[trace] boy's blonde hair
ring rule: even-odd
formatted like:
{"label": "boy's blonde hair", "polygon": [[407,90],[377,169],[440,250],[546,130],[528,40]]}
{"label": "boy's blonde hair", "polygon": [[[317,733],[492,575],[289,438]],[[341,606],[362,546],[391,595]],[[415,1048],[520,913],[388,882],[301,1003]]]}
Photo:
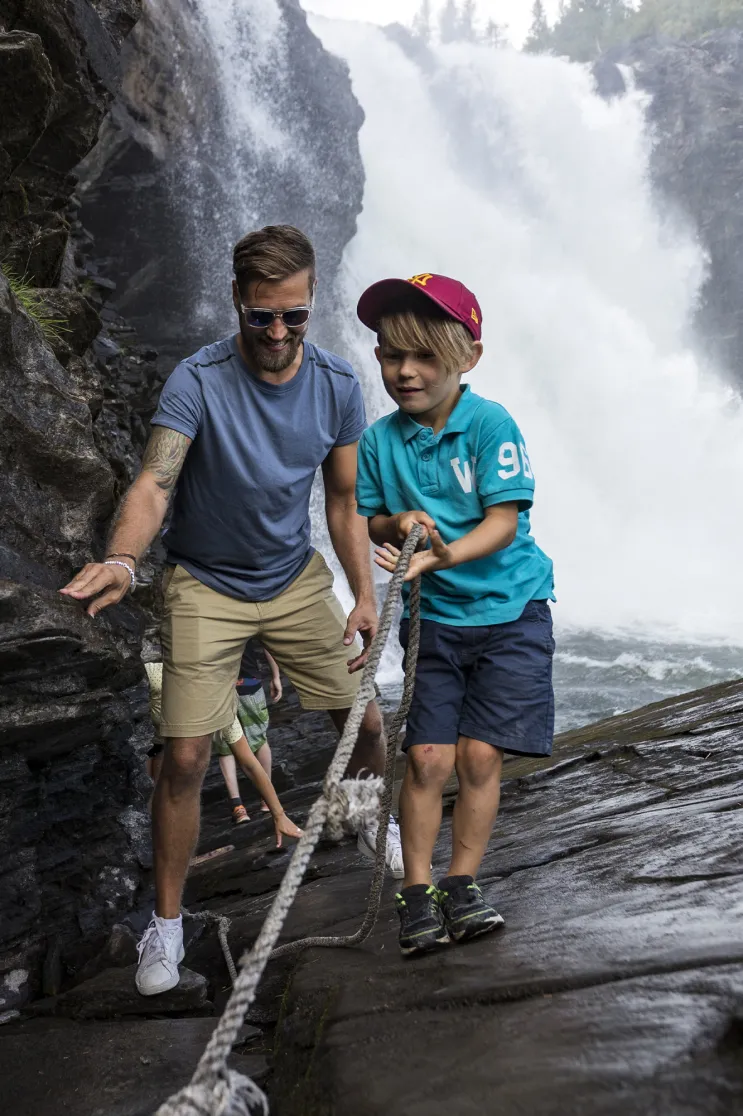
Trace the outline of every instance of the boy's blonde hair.
{"label": "boy's blonde hair", "polygon": [[433,352],[449,375],[459,374],[473,358],[474,342],[471,334],[464,325],[447,316],[429,316],[410,310],[404,310],[383,317],[378,324],[378,340],[383,352],[388,347],[404,352]]}

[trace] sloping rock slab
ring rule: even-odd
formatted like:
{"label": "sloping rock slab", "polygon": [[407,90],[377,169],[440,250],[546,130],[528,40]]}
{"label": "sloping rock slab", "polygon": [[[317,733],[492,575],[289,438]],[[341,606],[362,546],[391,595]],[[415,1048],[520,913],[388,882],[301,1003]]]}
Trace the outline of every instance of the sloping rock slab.
{"label": "sloping rock slab", "polygon": [[203,1014],[210,1006],[207,1001],[207,983],[204,977],[181,966],[179,984],[169,992],[153,997],[143,997],[136,990],[135,982],[136,964],[125,968],[108,969],[51,1000],[44,1000],[33,1006],[34,1013],[44,1015],[59,1015],[78,1020],[119,1018],[127,1016],[180,1015],[193,1011]]}
{"label": "sloping rock slab", "polygon": [[[6,1116],[150,1116],[165,1099],[188,1082],[214,1028],[214,1019],[174,1019],[88,1024],[53,1019],[10,1025],[0,1030],[0,1074],[3,1095],[2,1112]],[[263,1060],[253,1056],[235,1056],[230,1063],[240,1072],[253,1075],[262,1068]]]}
{"label": "sloping rock slab", "polygon": [[[743,829],[743,736],[741,726],[741,682],[701,691],[560,739],[553,766],[536,770],[508,764],[501,815],[482,867],[482,889],[507,919],[504,931],[407,963],[398,955],[396,915],[388,897],[369,943],[357,951],[311,950],[299,960],[278,1024],[273,1116],[466,1116],[498,1111],[499,1116],[619,1116],[645,1112],[667,1116],[730,1116],[743,1110]],[[312,907],[314,932],[334,933],[359,916],[364,897],[342,874],[303,887],[293,915]],[[434,866],[443,875],[451,826],[447,816]],[[321,927],[311,892],[323,888],[327,920]]]}

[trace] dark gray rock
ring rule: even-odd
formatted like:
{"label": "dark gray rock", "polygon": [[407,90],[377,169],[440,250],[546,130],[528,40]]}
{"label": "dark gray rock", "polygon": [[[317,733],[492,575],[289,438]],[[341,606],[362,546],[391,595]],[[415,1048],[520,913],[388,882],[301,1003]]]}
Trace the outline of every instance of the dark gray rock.
{"label": "dark gray rock", "polygon": [[[150,1116],[166,1098],[188,1081],[213,1030],[214,1020],[197,1018],[86,1023],[63,1020],[42,1020],[7,1025],[0,1032],[0,1071],[3,1082],[3,1116],[27,1116],[31,1113],[78,1116]],[[234,1057],[233,1065],[240,1073],[260,1066],[260,1059],[246,1055]]]}
{"label": "dark gray rock", "polygon": [[36,1001],[33,1013],[40,1016],[52,1015],[81,1020],[92,1019],[107,1019],[136,1016],[184,1015],[190,1012],[203,1013],[207,1005],[207,983],[204,977],[182,966],[180,970],[181,980],[175,988],[156,997],[141,997],[135,986],[136,965],[107,969],[51,1000]]}
{"label": "dark gray rock", "polygon": [[[140,757],[129,743],[136,721],[127,695],[143,675],[138,650],[144,618],[130,602],[93,623],[78,605],[59,597],[56,589],[99,550],[114,503],[133,471],[136,416],[128,418],[111,454],[96,430],[101,416],[121,404],[115,368],[98,372],[87,348],[101,327],[96,308],[77,286],[69,239],[73,168],[95,142],[98,128],[119,80],[118,47],[139,6],[134,0],[0,2],[0,256],[4,267],[34,287],[39,310],[13,294],[4,274],[0,273],[0,759],[0,987],[11,992],[23,972],[23,996],[58,991],[81,964],[102,948],[111,925],[130,909],[148,858],[139,832],[148,830]],[[62,319],[58,336],[50,339],[39,324],[39,316]]]}
{"label": "dark gray rock", "polygon": [[[266,1082],[275,1116],[321,1114],[375,1116],[501,1113],[505,1116],[617,1116],[644,1111],[672,1116],[734,1116],[743,1102],[743,942],[739,931],[743,870],[739,817],[743,804],[743,683],[734,681],[561,737],[551,761],[506,760],[501,815],[483,865],[482,886],[507,919],[500,934],[412,962],[399,957],[393,881],[387,881],[380,918],[368,943],[356,950],[312,950],[298,960],[269,964],[232,1064]],[[0,1027],[0,1073],[11,1097],[9,1113],[144,1114],[187,1081],[215,1020],[171,1019],[152,1024],[73,1023],[39,1017]],[[236,848],[191,870],[187,897],[188,907],[231,917],[229,940],[235,958],[252,945],[270,906],[287,860],[272,856],[270,823],[264,820],[232,830],[224,802],[207,795],[203,851],[233,843]],[[282,932],[284,941],[319,933],[349,933],[358,927],[368,899],[370,868],[351,842],[318,849]],[[119,969],[34,1009],[86,1012],[105,1002],[120,1015],[131,1008],[132,969]],[[187,945],[187,966],[206,975],[217,1011],[230,987],[214,924]],[[289,789],[286,808],[301,821],[318,788]],[[433,871],[445,873],[451,829],[450,794]],[[145,1010],[166,1014],[168,1003],[158,996]],[[267,1077],[264,1050],[274,1051]]]}
{"label": "dark gray rock", "polygon": [[599,63],[596,72],[598,89],[606,96],[620,95],[624,81],[617,64],[632,67],[639,88],[651,95],[648,116],[655,140],[652,156],[653,181],[665,197],[664,207],[670,199],[686,218],[690,218],[709,256],[709,273],[696,319],[713,357],[740,383],[743,358],[743,208],[741,204],[741,182],[743,178],[743,31],[732,28],[712,33],[697,42],[678,42],[650,37],[610,51]]}
{"label": "dark gray rock", "polygon": [[53,335],[50,340],[51,347],[61,364],[67,365],[72,355],[83,356],[101,331],[101,320],[92,304],[79,291],[56,288],[48,289],[40,288],[38,294],[43,301],[44,311],[52,322]]}
{"label": "dark gray rock", "polygon": [[[234,108],[224,102],[219,73],[224,63],[215,54],[197,6],[164,0],[145,3],[143,17],[125,45],[123,89],[102,129],[101,141],[82,167],[82,219],[117,285],[115,304],[144,337],[174,361],[228,329],[231,322],[229,280],[232,245],[247,231],[245,212],[252,227],[291,219],[315,240],[322,282],[318,296],[319,327],[328,331],[335,307],[333,282],[344,248],[353,234],[362,199],[363,171],[357,141],[363,114],[354,97],[345,64],[326,52],[307,26],[306,16],[297,0],[280,0],[286,34],[286,64],[261,64],[250,48],[250,12],[237,19],[231,33],[245,48],[244,96],[271,106],[289,148],[303,155],[288,159],[234,126]],[[214,292],[223,291],[223,309],[215,312]]]}

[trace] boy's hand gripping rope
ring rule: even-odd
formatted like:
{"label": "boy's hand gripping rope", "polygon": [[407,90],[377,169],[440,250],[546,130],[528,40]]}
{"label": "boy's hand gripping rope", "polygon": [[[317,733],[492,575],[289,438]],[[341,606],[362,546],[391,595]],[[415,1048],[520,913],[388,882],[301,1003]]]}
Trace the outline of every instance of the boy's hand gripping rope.
{"label": "boy's hand gripping rope", "polygon": [[310,946],[354,946],[367,939],[377,918],[385,875],[387,833],[393,789],[397,739],[409,709],[413,691],[420,636],[420,578],[412,583],[410,601],[410,633],[402,701],[389,728],[384,783],[378,815],[375,867],[366,914],[359,930],[354,935],[312,937],[274,948],[313,853],[328,819],[337,826],[348,799],[341,782],[355,745],[367,705],[375,696],[374,679],[394,618],[397,598],[422,532],[416,525],[406,540],[388,590],[379,625],[364,668],[359,689],[323,785],[323,791],[310,810],[305,827],[271,907],[252,949],[241,957],[240,970],[222,1016],[198,1064],[190,1083],[159,1107],[155,1116],[269,1116],[268,1098],[252,1080],[228,1068],[227,1059],[257,991],[258,984],[269,959],[296,953]]}

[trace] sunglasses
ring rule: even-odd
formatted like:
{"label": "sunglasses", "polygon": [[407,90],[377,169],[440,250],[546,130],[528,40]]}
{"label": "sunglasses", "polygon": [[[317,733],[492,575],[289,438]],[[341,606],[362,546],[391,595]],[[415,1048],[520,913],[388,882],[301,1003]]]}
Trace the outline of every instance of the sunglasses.
{"label": "sunglasses", "polygon": [[241,304],[240,308],[244,316],[247,326],[253,329],[264,330],[270,327],[275,319],[280,319],[288,329],[299,329],[307,324],[312,312],[312,306],[303,306],[280,311],[261,308],[248,308]]}

